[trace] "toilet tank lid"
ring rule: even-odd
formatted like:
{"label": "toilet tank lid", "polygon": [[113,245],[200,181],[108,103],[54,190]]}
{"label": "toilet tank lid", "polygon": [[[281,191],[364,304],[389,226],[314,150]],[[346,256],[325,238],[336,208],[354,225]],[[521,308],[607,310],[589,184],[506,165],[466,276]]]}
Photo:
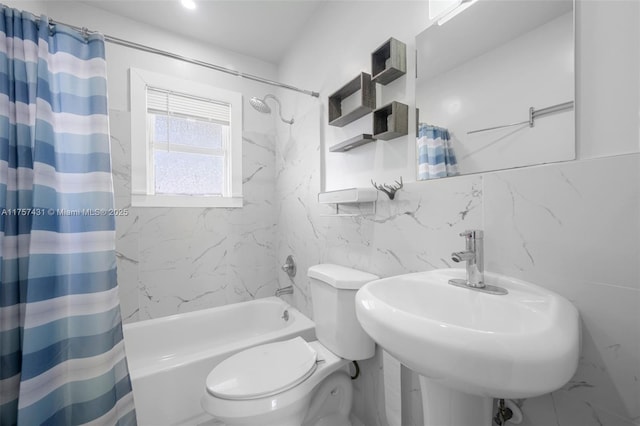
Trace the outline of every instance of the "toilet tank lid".
{"label": "toilet tank lid", "polygon": [[307,276],[324,282],[338,289],[354,290],[358,290],[365,284],[371,281],[377,280],[380,278],[373,274],[335,264],[320,264],[309,267]]}

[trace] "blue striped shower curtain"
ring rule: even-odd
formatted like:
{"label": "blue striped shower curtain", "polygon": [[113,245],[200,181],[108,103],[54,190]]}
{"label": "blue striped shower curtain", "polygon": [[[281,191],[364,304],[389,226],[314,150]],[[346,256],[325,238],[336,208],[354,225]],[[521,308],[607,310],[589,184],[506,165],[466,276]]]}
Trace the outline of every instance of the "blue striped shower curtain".
{"label": "blue striped shower curtain", "polygon": [[459,175],[457,161],[451,144],[449,131],[447,129],[422,123],[418,126],[417,144],[418,156],[418,179],[422,180]]}
{"label": "blue striped shower curtain", "polygon": [[111,173],[104,47],[103,37],[93,35],[87,37],[62,26],[50,27],[45,16],[38,21],[30,14],[1,6],[0,27],[0,425],[136,424],[135,413],[124,348],[116,277],[115,250],[115,220],[108,210],[113,208],[113,189]]}

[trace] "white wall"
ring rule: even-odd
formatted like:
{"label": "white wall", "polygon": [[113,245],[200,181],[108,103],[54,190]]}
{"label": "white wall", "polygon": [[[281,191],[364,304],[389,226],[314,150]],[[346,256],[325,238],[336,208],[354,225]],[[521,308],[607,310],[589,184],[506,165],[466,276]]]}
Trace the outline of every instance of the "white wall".
{"label": "white wall", "polygon": [[[426,2],[331,2],[325,5],[280,65],[279,80],[321,91],[319,100],[281,91],[283,104],[294,107],[297,123],[290,128],[280,125],[276,158],[278,171],[278,259],[292,252],[299,262],[293,301],[301,310],[313,315],[305,270],[314,263],[331,262],[358,268],[384,276],[451,266],[450,254],[463,244],[457,233],[468,228],[484,228],[487,269],[516,276],[546,286],[569,298],[579,308],[583,324],[583,346],[579,369],[572,381],[559,391],[523,402],[526,426],[635,426],[640,418],[640,336],[637,319],[640,308],[640,251],[637,241],[640,236],[640,151],[638,128],[640,81],[640,3],[633,1],[579,0],[576,5],[576,112],[578,161],[406,184],[393,201],[379,201],[376,216],[345,218],[322,216],[328,212],[317,204],[316,196],[326,182],[327,189],[368,185],[369,179],[393,181],[402,173],[408,180],[415,175],[413,135],[387,142],[381,141],[341,154],[327,154],[328,146],[359,133],[370,133],[370,115],[339,130],[327,125],[327,96],[362,71],[370,70],[369,53],[390,36],[403,40],[411,53],[413,37],[427,26]],[[363,377],[356,381],[355,413],[369,426],[386,424],[380,354],[361,364]],[[421,424],[419,391],[415,377],[407,376],[403,386],[403,424]],[[378,105],[396,99],[414,107],[412,79],[404,76],[383,89]],[[409,54],[408,69],[414,67]]]}
{"label": "white wall", "polygon": [[[414,75],[415,64],[414,49],[414,37],[427,19],[428,13],[427,2],[399,1],[371,1],[367,2],[348,1],[344,2],[330,2],[324,7],[320,8],[290,53],[280,64],[280,79],[301,87],[308,87],[321,93],[320,100],[315,101],[321,105],[322,161],[326,161],[326,175],[322,183],[328,190],[367,184],[372,177],[378,181],[392,181],[400,176],[414,180],[415,147],[408,142],[415,134],[410,125],[410,134],[387,142],[381,141],[358,148],[357,153],[329,153],[330,146],[362,133],[371,133],[372,122],[370,114],[342,128],[327,125],[327,97],[363,71],[371,73],[370,54],[391,36],[407,44],[407,75]],[[413,101],[414,79],[403,77],[385,86],[378,86],[377,105],[382,106],[394,100],[409,104],[409,122],[413,121],[415,105]],[[303,102],[304,98],[295,97],[287,102]]]}
{"label": "white wall", "polygon": [[[429,25],[427,2],[397,1],[333,2],[318,12],[287,57],[280,64],[280,79],[302,87],[308,87],[321,92],[321,120],[323,176],[322,185],[326,190],[366,185],[372,177],[377,181],[394,181],[400,174],[406,179],[415,179],[415,148],[413,142],[415,131],[409,125],[409,135],[389,141],[379,141],[346,153],[328,153],[329,146],[362,133],[371,133],[371,115],[366,116],[342,128],[327,125],[326,98],[362,71],[370,72],[370,53],[391,35],[407,44],[407,53],[415,49],[414,37]],[[639,148],[638,137],[638,118],[640,85],[634,77],[640,73],[640,65],[637,54],[627,54],[640,51],[640,40],[635,0],[578,0],[576,7],[576,112],[577,158],[587,158],[636,152]],[[403,77],[386,86],[378,86],[377,106],[396,100],[409,105],[409,121],[414,123],[414,79]],[[408,53],[407,68],[410,77],[415,66],[415,57]],[[366,17],[367,25],[357,25]]]}
{"label": "white wall", "polygon": [[[267,62],[216,47],[214,42],[206,44],[167,32],[155,27],[134,21],[82,3],[71,1],[27,1],[11,0],[4,3],[12,7],[29,11],[37,15],[45,13],[49,18],[72,25],[83,27],[122,39],[218,65],[240,71],[251,72],[269,79],[275,78],[277,70],[275,65]],[[137,67],[181,77],[223,86],[230,90],[251,93],[267,92],[268,88],[261,84],[233,76],[157,55],[113,44],[107,42],[107,55],[110,108],[118,110],[128,110],[128,68]],[[268,126],[272,121],[266,116],[256,124]]]}
{"label": "white wall", "polygon": [[592,158],[636,152],[640,149],[638,134],[638,112],[640,108],[640,85],[638,79],[640,72],[640,62],[638,56],[640,49],[640,26],[638,22],[638,2],[634,0],[618,0],[604,1],[579,0],[577,4],[576,13],[576,58],[577,144],[578,158]]}
{"label": "white wall", "polygon": [[[108,43],[106,49],[113,170],[116,206],[129,209],[130,215],[116,217],[118,277],[123,319],[127,322],[157,317],[273,295],[277,285],[274,244],[275,236],[275,153],[273,116],[261,114],[253,110],[246,101],[251,96],[263,96],[271,90],[268,86],[172,59]],[[244,207],[239,209],[166,208],[130,208],[131,144],[142,141],[131,141],[130,124],[128,71],[130,67],[149,70],[241,92],[245,101],[243,111],[243,179]],[[116,37],[272,79],[277,75],[275,65],[209,45],[198,43],[81,3],[69,2],[35,2],[13,1],[8,5],[38,14],[45,13],[51,18],[68,24],[86,27]]]}

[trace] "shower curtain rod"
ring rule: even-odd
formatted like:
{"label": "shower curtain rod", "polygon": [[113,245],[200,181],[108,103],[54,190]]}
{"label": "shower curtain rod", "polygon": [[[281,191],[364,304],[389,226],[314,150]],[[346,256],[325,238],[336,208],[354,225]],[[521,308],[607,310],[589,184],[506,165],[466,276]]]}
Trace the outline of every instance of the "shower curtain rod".
{"label": "shower curtain rod", "polygon": [[[104,40],[107,42],[159,55],[189,63],[217,71],[269,85],[279,87],[309,95],[313,97],[319,97],[319,93],[314,91],[307,90],[283,83],[271,80],[258,76],[242,72],[217,65],[173,53],[141,44],[104,34],[103,33]],[[87,36],[91,33],[99,33],[91,30],[84,27],[80,27],[49,19],[48,25],[54,25],[58,24],[63,25],[78,31]]]}

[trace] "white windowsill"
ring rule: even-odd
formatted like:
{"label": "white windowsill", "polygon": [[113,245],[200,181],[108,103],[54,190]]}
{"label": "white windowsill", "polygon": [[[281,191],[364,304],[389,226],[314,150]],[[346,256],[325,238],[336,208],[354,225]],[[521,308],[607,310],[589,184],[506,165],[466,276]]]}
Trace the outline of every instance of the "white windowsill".
{"label": "white windowsill", "polygon": [[134,207],[183,207],[206,208],[212,207],[235,208],[241,208],[243,205],[243,197],[195,196],[182,196],[160,195],[140,195],[132,194],[131,199],[131,205]]}

